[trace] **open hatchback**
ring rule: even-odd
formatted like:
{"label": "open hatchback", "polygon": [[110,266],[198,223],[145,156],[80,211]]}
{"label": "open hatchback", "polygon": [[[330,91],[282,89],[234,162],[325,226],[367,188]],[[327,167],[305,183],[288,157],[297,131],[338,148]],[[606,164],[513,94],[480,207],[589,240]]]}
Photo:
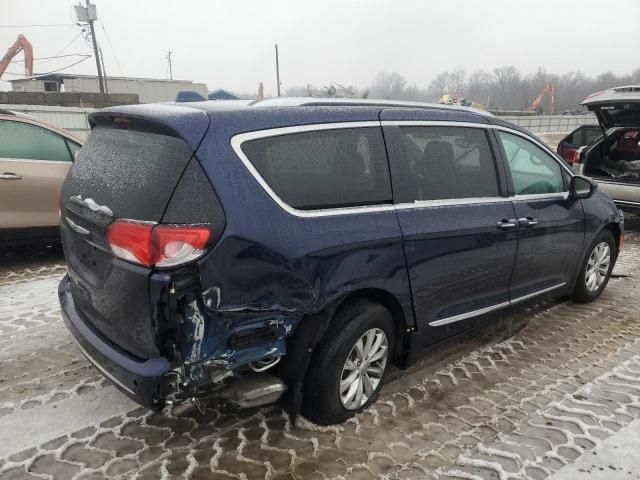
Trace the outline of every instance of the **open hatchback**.
{"label": "open hatchback", "polygon": [[591,136],[591,143],[580,146],[575,153],[574,158],[568,162],[573,164],[574,171],[595,178],[603,190],[609,194],[620,207],[631,210],[640,210],[640,85],[614,88],[590,95],[581,103],[596,115],[602,135],[594,140]]}

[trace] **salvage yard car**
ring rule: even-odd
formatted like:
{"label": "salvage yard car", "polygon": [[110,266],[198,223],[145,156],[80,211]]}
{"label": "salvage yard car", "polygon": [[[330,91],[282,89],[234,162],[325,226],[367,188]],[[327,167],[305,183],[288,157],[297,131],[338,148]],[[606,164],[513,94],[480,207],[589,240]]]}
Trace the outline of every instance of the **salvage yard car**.
{"label": "salvage yard car", "polygon": [[374,402],[392,365],[405,365],[442,342],[548,295],[570,296],[579,303],[595,300],[606,286],[623,240],[623,217],[612,201],[589,179],[574,175],[560,158],[524,130],[487,113],[461,107],[372,100],[286,98],[243,103],[199,102],[113,107],[90,114],[92,130],[62,189],[61,232],[68,270],[58,289],[64,320],[84,355],[125,393],[149,409],[214,399],[250,408],[280,400],[294,415],[299,411],[321,425],[342,422]]}
{"label": "salvage yard car", "polygon": [[71,166],[74,154],[81,148],[81,141],[67,132],[33,117],[7,110],[0,110],[0,246],[25,242],[57,239],[59,234],[58,196],[63,182]]}
{"label": "salvage yard car", "polygon": [[[611,89],[593,94],[582,102],[589,110],[595,112],[601,131],[598,136],[593,133],[593,127],[585,127],[590,134],[585,135],[582,142],[576,141],[572,146],[575,151],[570,161],[576,173],[593,177],[604,191],[608,193],[621,208],[636,212],[640,211],[640,86],[626,86]],[[564,158],[570,159],[569,146],[561,143]]]}

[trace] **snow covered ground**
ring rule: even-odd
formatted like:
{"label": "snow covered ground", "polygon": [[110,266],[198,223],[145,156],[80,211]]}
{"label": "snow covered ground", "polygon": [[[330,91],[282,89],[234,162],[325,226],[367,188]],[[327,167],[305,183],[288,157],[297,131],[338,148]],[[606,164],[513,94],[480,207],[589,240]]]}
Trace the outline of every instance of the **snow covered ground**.
{"label": "snow covered ground", "polygon": [[55,289],[65,270],[55,252],[31,262],[16,262],[0,271],[0,479],[203,478],[297,478],[544,479],[605,478],[611,480],[640,478],[640,303],[640,241],[628,240],[616,271],[625,274],[613,279],[601,299],[589,306],[548,300],[502,321],[484,334],[449,345],[404,372],[395,372],[376,405],[344,425],[320,428],[300,418],[295,425],[276,407],[247,410],[210,410],[180,418],[155,414],[136,406],[99,375],[82,357],[61,323]]}

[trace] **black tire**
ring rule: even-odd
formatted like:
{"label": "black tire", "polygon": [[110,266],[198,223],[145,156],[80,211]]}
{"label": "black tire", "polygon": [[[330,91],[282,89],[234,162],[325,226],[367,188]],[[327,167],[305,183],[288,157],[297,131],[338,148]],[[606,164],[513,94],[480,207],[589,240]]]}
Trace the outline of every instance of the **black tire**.
{"label": "black tire", "polygon": [[[617,249],[614,237],[609,230],[602,230],[596,237],[590,246],[585,258],[581,266],[572,295],[572,301],[579,303],[586,303],[591,302],[598,298],[607,285],[610,278],[617,254]],[[603,242],[608,243],[610,254],[609,265],[604,280],[598,288],[594,290],[588,289],[586,282],[587,266],[594,249]]]}
{"label": "black tire", "polygon": [[[394,346],[394,323],[390,312],[380,305],[363,299],[355,299],[339,309],[324,338],[315,350],[305,378],[302,413],[305,417],[318,424],[327,425],[343,422],[373,403],[376,399],[393,358]],[[366,332],[375,328],[382,330],[386,336],[388,347],[386,364],[382,378],[374,392],[361,407],[351,410],[345,408],[341,402],[339,388],[343,368],[348,356],[356,343]]]}

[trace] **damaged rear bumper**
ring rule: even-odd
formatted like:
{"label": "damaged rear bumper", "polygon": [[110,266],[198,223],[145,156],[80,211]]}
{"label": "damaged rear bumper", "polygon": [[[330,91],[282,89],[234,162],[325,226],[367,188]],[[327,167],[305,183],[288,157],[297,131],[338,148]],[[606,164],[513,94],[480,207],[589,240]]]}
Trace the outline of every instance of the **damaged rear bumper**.
{"label": "damaged rear bumper", "polygon": [[166,374],[170,371],[170,363],[164,356],[145,360],[128,355],[103,338],[86,323],[76,309],[71,293],[69,276],[65,275],[58,287],[58,293],[63,319],[75,342],[84,355],[104,376],[108,378],[124,393],[139,404],[151,409],[159,409],[162,405],[162,400],[167,394]]}

